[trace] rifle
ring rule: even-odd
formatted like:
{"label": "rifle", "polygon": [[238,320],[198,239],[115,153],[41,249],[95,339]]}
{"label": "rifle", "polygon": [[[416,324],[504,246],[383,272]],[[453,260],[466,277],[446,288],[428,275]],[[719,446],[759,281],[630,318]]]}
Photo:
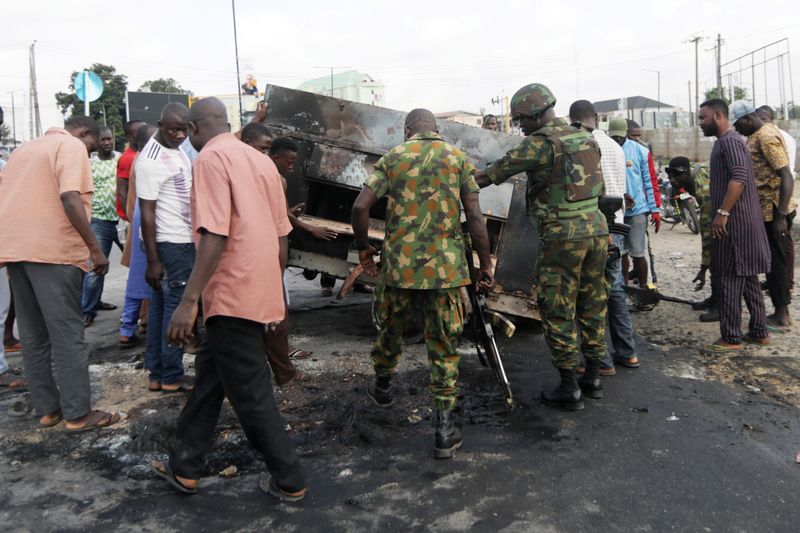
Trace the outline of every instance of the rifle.
{"label": "rifle", "polygon": [[654,289],[648,289],[624,285],[624,289],[627,294],[637,297],[641,305],[655,305],[660,301],[665,301],[689,305],[693,305],[699,302],[664,295]]}
{"label": "rifle", "polygon": [[477,277],[478,270],[474,266],[474,262],[470,234],[465,230],[464,235],[465,250],[471,281],[467,288],[472,310],[471,320],[475,346],[481,364],[492,369],[505,397],[509,408],[514,408],[513,396],[495,338],[492,323],[498,323],[502,328],[505,334],[510,337],[516,331],[513,323],[499,313],[489,310],[486,303],[485,295],[476,291]]}

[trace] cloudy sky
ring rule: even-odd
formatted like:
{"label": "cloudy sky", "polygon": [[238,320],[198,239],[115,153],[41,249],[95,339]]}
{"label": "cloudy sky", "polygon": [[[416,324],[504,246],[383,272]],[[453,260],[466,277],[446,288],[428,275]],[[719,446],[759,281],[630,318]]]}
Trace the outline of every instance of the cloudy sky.
{"label": "cloudy sky", "polygon": [[[596,100],[638,95],[655,98],[658,90],[656,69],[661,72],[661,101],[686,108],[689,104],[688,80],[694,81],[694,46],[685,42],[693,33],[709,38],[700,43],[700,90],[714,85],[713,39],[721,32],[723,63],[785,37],[796,47],[792,61],[795,80],[800,85],[800,13],[793,1],[774,0],[721,2],[677,0],[658,2],[609,0],[605,2],[477,1],[292,1],[236,0],[240,60],[243,74],[253,72],[262,87],[266,82],[291,87],[327,72],[318,66],[347,66],[370,74],[386,83],[386,106],[404,110],[422,106],[438,112],[458,109],[500,111],[490,102],[493,97],[512,94],[521,86],[534,80],[549,85],[559,100],[557,111],[563,114],[575,98]],[[237,87],[230,0],[140,0],[125,3],[94,0],[11,0],[3,2],[0,35],[0,102],[10,123],[12,90],[16,97],[17,129],[27,133],[28,46],[36,39],[38,86],[43,128],[63,123],[52,95],[67,88],[69,74],[97,62],[111,64],[127,77],[132,91],[149,78],[172,77],[198,95],[234,93]],[[773,61],[767,73],[767,104],[779,104],[777,63]],[[757,67],[756,102],[764,103],[764,70]],[[749,88],[753,81],[748,71],[741,83]],[[784,63],[788,91],[788,61]]]}

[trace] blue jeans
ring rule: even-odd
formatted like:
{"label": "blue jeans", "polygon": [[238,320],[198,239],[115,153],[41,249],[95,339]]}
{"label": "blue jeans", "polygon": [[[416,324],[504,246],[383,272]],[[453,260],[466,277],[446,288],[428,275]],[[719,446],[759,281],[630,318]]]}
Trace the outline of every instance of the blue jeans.
{"label": "blue jeans", "polygon": [[[81,309],[84,317],[94,318],[97,314],[97,308],[100,303],[104,286],[104,276],[98,276],[93,272],[90,271],[84,276],[81,300]],[[104,255],[109,257],[113,243],[118,240],[117,231],[117,221],[109,221],[91,218],[91,228]]]}
{"label": "blue jeans", "polygon": [[[618,259],[606,267],[606,274],[611,279],[607,315],[609,335],[611,339],[605,356],[601,363],[602,368],[613,368],[613,357],[628,359],[634,356],[635,347],[632,323],[623,286],[623,279],[621,267],[621,261]],[[612,234],[613,243],[622,249],[624,245],[624,236]]]}
{"label": "blue jeans", "polygon": [[168,346],[167,335],[168,326],[173,313],[181,301],[187,281],[195,262],[195,246],[191,243],[157,243],[157,254],[165,270],[160,290],[152,290],[148,318],[145,359],[150,381],[171,384],[178,382],[184,375],[182,346]]}

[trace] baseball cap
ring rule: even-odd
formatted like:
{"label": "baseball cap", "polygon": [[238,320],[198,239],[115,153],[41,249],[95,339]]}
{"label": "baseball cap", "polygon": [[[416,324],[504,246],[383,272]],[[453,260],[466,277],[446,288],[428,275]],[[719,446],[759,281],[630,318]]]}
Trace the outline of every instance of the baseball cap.
{"label": "baseball cap", "polygon": [[673,158],[669,161],[669,164],[666,168],[667,171],[671,170],[677,172],[685,172],[690,170],[690,162],[688,158],[681,156]]}
{"label": "baseball cap", "polygon": [[732,103],[729,108],[729,120],[731,124],[735,124],[737,120],[756,111],[754,105],[749,100],[737,100]]}
{"label": "baseball cap", "polygon": [[610,120],[608,132],[609,136],[626,137],[627,135],[628,127],[626,119],[623,117],[615,117]]}

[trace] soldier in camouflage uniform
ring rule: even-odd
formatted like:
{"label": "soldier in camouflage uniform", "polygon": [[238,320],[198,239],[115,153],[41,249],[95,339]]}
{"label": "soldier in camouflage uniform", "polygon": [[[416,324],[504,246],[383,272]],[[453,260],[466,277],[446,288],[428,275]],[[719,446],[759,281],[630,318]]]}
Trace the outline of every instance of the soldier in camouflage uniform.
{"label": "soldier in camouflage uniform", "polygon": [[490,288],[492,280],[488,235],[478,200],[478,187],[474,179],[475,168],[462,151],[443,141],[439,135],[433,113],[423,109],[415,109],[408,114],[405,125],[406,142],[389,151],[375,165],[353,207],[352,223],[360,261],[369,276],[379,275],[373,257],[376,251],[368,243],[369,210],[381,197],[387,197],[386,217],[379,286],[375,296],[380,332],[372,350],[372,357],[376,380],[368,386],[368,395],[378,406],[390,406],[393,401],[391,379],[401,356],[403,334],[414,313],[422,313],[431,372],[431,389],[436,409],[435,457],[440,458],[452,457],[461,444],[461,437],[453,422],[452,414],[456,401],[459,355],[456,350],[458,338],[463,328],[465,313],[459,290],[470,282],[460,219],[462,203],[473,243],[479,256],[481,273],[485,278],[482,289]]}
{"label": "soldier in camouflage uniform", "polygon": [[[684,189],[695,198],[701,209],[701,213],[699,222],[702,246],[701,268],[694,280],[697,290],[704,288],[706,281],[706,275],[709,271],[711,266],[711,248],[712,244],[711,227],[713,216],[710,193],[710,178],[708,166],[697,165],[692,169],[688,158],[681,156],[671,159],[666,169],[670,182],[674,191]],[[695,306],[696,309],[708,309],[699,317],[702,322],[714,322],[719,321],[719,313],[713,276],[711,281],[712,293],[708,299]]]}
{"label": "soldier in camouflage uniform", "polygon": [[[510,108],[514,120],[519,123],[527,137],[501,159],[491,164],[477,176],[478,185],[498,184],[521,172],[527,172],[527,198],[528,214],[539,234],[541,242],[538,266],[540,312],[553,363],[561,375],[561,382],[554,390],[542,392],[543,403],[576,411],[583,408],[583,393],[592,398],[602,398],[602,387],[598,374],[600,362],[605,352],[605,327],[607,292],[605,273],[608,243],[608,228],[605,218],[599,209],[598,200],[605,190],[600,165],[600,150],[590,133],[570,125],[554,113],[555,98],[546,86],[535,83],[521,88],[512,98]],[[587,362],[586,372],[577,380],[575,372],[581,350]],[[580,343],[578,339],[578,323],[580,327]]]}

